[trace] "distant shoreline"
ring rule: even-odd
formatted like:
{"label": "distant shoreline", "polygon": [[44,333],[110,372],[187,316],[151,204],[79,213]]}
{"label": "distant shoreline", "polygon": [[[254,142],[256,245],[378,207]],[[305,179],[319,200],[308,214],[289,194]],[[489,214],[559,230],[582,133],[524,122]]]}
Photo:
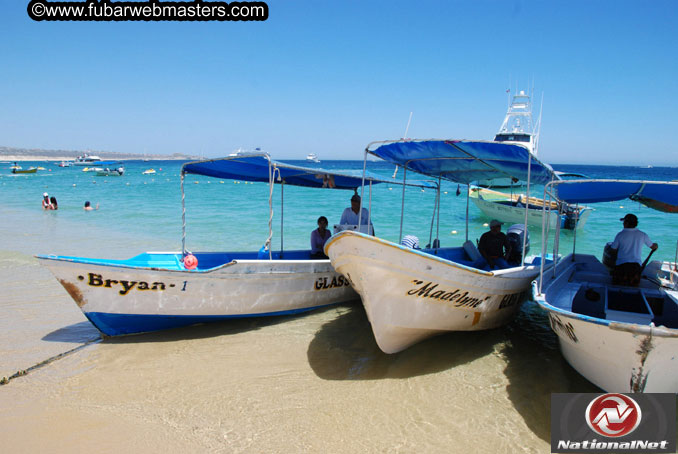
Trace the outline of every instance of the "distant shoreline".
{"label": "distant shoreline", "polygon": [[[68,161],[74,161],[77,157],[69,156],[60,156],[28,155],[5,155],[0,153],[0,161],[22,162],[35,161],[55,162]],[[110,161],[114,160],[127,161],[133,160],[138,161],[183,160],[190,160],[195,158],[187,156],[176,157],[172,156],[166,156],[140,157],[136,156],[132,157],[122,156],[99,156],[102,161]],[[95,164],[96,162],[91,163]]]}

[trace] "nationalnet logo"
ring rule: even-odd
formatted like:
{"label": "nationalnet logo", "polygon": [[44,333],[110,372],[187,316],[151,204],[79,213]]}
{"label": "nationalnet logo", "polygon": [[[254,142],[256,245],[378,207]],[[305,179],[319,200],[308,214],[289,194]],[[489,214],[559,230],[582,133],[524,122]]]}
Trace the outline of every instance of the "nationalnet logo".
{"label": "nationalnet logo", "polygon": [[675,452],[676,438],[676,394],[636,394],[632,396],[616,393],[601,394],[552,394],[551,423],[551,448],[553,452],[563,453],[572,452],[593,452],[597,453],[626,452],[640,453]]}
{"label": "nationalnet logo", "polygon": [[605,394],[591,401],[586,410],[586,421],[588,425],[592,430],[600,435],[608,437],[622,437],[631,433],[637,428],[641,421],[642,417],[642,411],[636,401],[630,397],[620,394]]}

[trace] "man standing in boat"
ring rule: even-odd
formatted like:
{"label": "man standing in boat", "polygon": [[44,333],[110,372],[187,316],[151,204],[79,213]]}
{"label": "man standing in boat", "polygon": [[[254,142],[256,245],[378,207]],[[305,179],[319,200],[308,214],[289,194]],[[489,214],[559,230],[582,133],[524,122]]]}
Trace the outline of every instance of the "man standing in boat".
{"label": "man standing in boat", "polygon": [[490,221],[490,230],[484,233],[480,238],[478,246],[478,250],[485,260],[491,269],[503,269],[511,267],[505,258],[509,256],[511,247],[506,235],[501,230],[502,223],[497,220]]}
{"label": "man standing in boat", "polygon": [[619,219],[623,222],[624,229],[617,234],[611,246],[614,255],[615,251],[617,255],[616,265],[613,271],[613,283],[619,285],[637,286],[640,281],[640,275],[642,271],[641,262],[641,255],[643,243],[654,251],[658,248],[658,244],[652,242],[646,233],[637,229],[638,219],[635,215],[630,213]]}
{"label": "man standing in boat", "polygon": [[372,226],[372,233],[374,236],[374,230],[369,211],[364,207],[360,211],[361,199],[357,193],[351,197],[351,206],[346,208],[343,212],[341,217],[340,224],[345,225],[357,225],[359,224],[365,226],[369,225]]}

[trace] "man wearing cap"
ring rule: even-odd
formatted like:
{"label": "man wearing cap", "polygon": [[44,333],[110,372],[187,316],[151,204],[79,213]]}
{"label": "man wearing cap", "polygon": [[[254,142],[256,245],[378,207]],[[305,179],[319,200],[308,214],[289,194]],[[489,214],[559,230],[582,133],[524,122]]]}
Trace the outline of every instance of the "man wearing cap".
{"label": "man wearing cap", "polygon": [[506,235],[501,230],[502,223],[495,219],[490,222],[490,230],[484,233],[480,238],[478,246],[478,250],[488,264],[491,269],[503,269],[511,267],[506,260],[510,252],[510,245]]}
{"label": "man wearing cap", "polygon": [[641,256],[643,244],[651,248],[652,252],[658,248],[658,244],[652,242],[647,234],[637,229],[638,219],[635,215],[630,213],[619,219],[623,222],[624,229],[617,234],[610,247],[617,255],[616,265],[613,271],[613,283],[622,285],[637,286],[640,280],[641,266]]}
{"label": "man wearing cap", "polygon": [[360,211],[360,205],[361,199],[358,194],[354,194],[351,198],[351,206],[346,208],[343,212],[341,217],[340,224],[345,225],[345,224],[354,225],[373,225],[368,211],[364,206]]}

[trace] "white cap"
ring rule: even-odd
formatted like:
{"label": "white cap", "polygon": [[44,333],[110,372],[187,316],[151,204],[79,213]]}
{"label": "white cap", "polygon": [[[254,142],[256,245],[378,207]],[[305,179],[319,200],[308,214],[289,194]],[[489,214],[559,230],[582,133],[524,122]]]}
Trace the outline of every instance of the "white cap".
{"label": "white cap", "polygon": [[46,191],[44,194],[43,192],[43,197],[48,197],[48,193]]}

